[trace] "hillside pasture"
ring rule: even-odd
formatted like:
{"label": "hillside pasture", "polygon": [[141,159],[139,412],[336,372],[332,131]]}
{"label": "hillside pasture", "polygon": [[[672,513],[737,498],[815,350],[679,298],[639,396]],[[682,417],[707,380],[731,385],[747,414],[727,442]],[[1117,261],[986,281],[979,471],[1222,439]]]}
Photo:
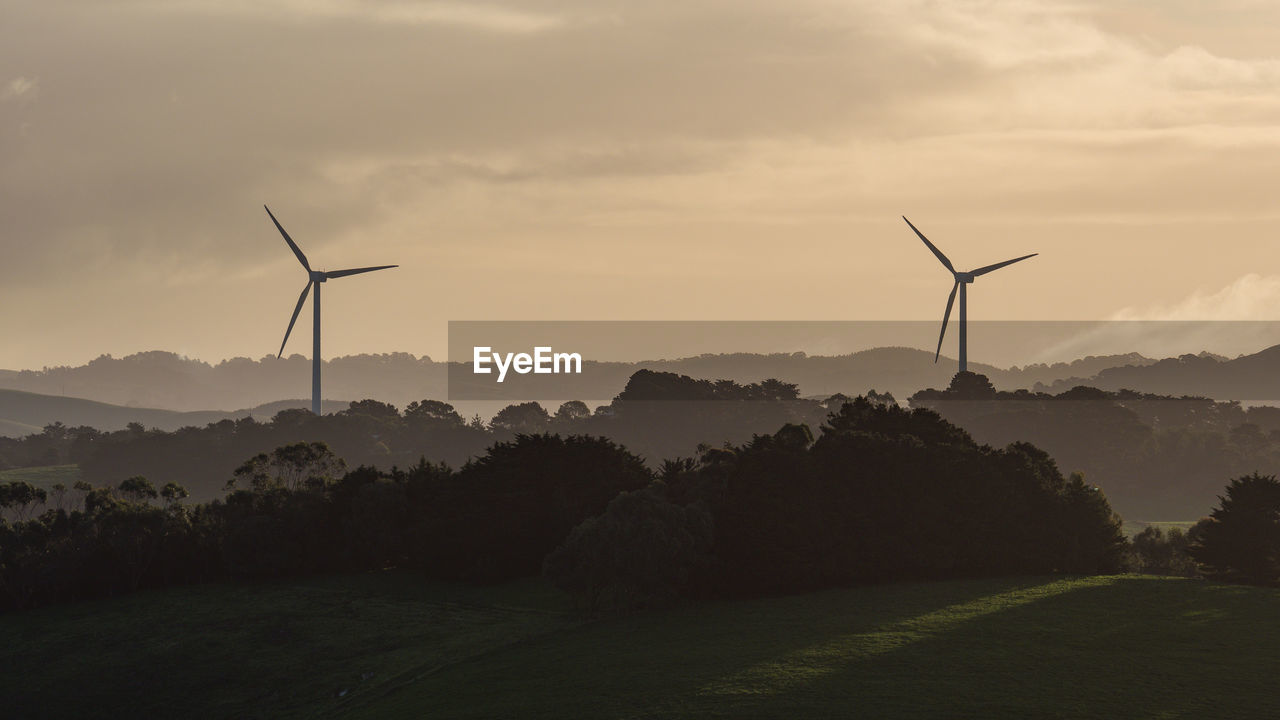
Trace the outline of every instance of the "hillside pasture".
{"label": "hillside pasture", "polygon": [[7,717],[428,717],[888,717],[1280,717],[1280,700],[1273,691],[1280,631],[1271,620],[1280,606],[1280,591],[1144,576],[998,579],[863,587],[796,596],[712,603],[591,620],[576,615],[558,593],[537,580],[484,588],[427,583],[409,574],[383,573],[254,585],[209,585],[43,609],[0,617],[0,696],[8,698]]}

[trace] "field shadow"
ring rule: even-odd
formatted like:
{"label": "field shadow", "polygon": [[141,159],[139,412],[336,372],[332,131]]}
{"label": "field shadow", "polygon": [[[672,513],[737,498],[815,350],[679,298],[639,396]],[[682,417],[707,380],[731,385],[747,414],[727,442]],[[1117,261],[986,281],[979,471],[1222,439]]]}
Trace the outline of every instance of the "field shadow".
{"label": "field shadow", "polygon": [[456,667],[352,713],[353,717],[381,717],[427,708],[444,717],[638,717],[738,715],[750,711],[771,693],[784,697],[801,693],[824,673],[834,672],[861,657],[833,645],[842,639],[884,635],[875,652],[891,652],[898,641],[889,635],[919,631],[895,629],[929,618],[963,622],[976,613],[989,612],[991,603],[1033,602],[1056,587],[1054,579],[1023,578],[880,586],[820,592],[810,595],[715,603],[599,621],[534,640],[523,646]]}
{"label": "field shadow", "polygon": [[[991,612],[972,612],[966,617],[918,618],[883,631],[908,634],[906,640],[886,648],[838,653],[795,682],[764,692],[733,698],[728,709],[734,717],[795,717],[836,712],[857,717],[1091,718],[1132,717],[1169,718],[1280,717],[1280,699],[1273,690],[1280,659],[1275,652],[1280,634],[1268,624],[1260,627],[1259,618],[1274,617],[1280,593],[1183,580],[1123,576],[1092,584],[1066,582],[1067,592],[1042,592],[1033,602],[1001,602]],[[812,646],[803,655],[809,659],[823,656]]]}

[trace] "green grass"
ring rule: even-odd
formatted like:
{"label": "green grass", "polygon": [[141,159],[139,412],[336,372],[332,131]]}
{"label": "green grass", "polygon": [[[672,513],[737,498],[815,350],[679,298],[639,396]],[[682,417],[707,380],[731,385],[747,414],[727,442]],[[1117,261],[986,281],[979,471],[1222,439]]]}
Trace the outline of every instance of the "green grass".
{"label": "green grass", "polygon": [[8,717],[171,717],[516,718],[1081,717],[1114,718],[1280,717],[1274,679],[1280,667],[1279,591],[1179,579],[1129,576],[1072,579],[1022,578],[857,588],[782,598],[713,603],[586,622],[569,613],[561,596],[538,581],[483,589],[427,583],[410,576],[386,573],[263,585],[186,588],[0,616],[0,688]]}
{"label": "green grass", "polygon": [[6,698],[1,715],[9,719],[44,717],[248,718],[311,717],[373,693],[386,692],[442,667],[573,623],[558,592],[538,582],[484,589],[429,584],[414,576],[386,573],[378,575],[322,578],[293,583],[187,587],[0,616],[0,698]]}
{"label": "green grass", "polygon": [[81,472],[78,465],[72,464],[44,466],[18,468],[0,471],[0,483],[15,481],[25,481],[49,491],[54,483],[63,483],[69,490],[81,477]]}

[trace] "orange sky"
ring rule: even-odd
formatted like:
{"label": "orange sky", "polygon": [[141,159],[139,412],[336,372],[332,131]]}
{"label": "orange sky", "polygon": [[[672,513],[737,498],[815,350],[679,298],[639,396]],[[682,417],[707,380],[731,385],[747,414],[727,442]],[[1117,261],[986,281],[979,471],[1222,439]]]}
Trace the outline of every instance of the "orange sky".
{"label": "orange sky", "polygon": [[[448,319],[939,319],[951,280],[898,217],[905,213],[963,269],[1038,251],[1041,256],[983,278],[969,295],[973,319],[1280,318],[1280,218],[1274,198],[1280,155],[1280,59],[1273,40],[1280,10],[1270,2],[935,2],[533,0],[521,3],[195,0],[11,2],[0,21],[0,368],[37,367],[160,348],[208,360],[275,353],[305,276],[261,209],[266,201],[319,269],[398,263],[400,268],[325,285],[325,356],[401,350],[443,358]],[[299,322],[288,351],[310,353],[310,325]]]}

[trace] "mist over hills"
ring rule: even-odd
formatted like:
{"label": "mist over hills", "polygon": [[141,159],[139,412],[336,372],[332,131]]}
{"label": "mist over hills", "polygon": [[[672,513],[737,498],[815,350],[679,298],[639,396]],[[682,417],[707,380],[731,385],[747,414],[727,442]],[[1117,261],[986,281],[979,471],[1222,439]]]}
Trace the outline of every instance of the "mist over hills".
{"label": "mist over hills", "polygon": [[[0,370],[0,388],[79,398],[128,407],[153,408],[182,412],[209,411],[233,412],[292,397],[309,398],[311,361],[299,354],[279,359],[270,355],[256,361],[242,356],[213,364],[163,351],[146,351],[119,358],[104,354],[84,365],[47,367],[41,370]],[[370,397],[392,402],[393,397],[419,398],[442,394],[446,375],[443,365],[405,353],[338,357],[324,363],[324,386],[328,397],[358,399]]]}
{"label": "mist over hills", "polygon": [[[214,364],[163,351],[146,351],[119,358],[103,355],[84,365],[47,367],[41,370],[0,370],[0,388],[40,394],[71,397],[123,406],[185,412],[208,411],[237,412],[289,397],[306,397],[310,388],[310,361],[299,353],[285,358],[234,358]],[[904,397],[920,388],[945,386],[954,372],[955,362],[944,357],[937,364],[927,351],[889,346],[840,356],[733,353],[633,362],[585,362],[590,371],[582,378],[574,378],[575,397],[608,399],[620,392],[629,377],[638,369],[675,372],[697,378],[754,382],[773,377],[798,384],[803,395],[855,394],[873,388]],[[325,396],[337,400],[376,399],[401,406],[423,398],[446,399],[448,392],[449,364],[405,353],[342,356],[323,362]],[[1073,362],[1005,369],[974,362],[972,370],[988,375],[998,387],[1016,388],[1057,382],[1069,377],[1089,377],[1105,369],[1156,362],[1138,354],[1088,357]],[[0,418],[16,419],[0,411]]]}
{"label": "mist over hills", "polygon": [[[299,353],[285,358],[234,358],[213,364],[163,351],[149,351],[118,358],[104,355],[84,365],[48,367],[41,370],[0,370],[0,403],[0,435],[22,436],[54,421],[108,430],[121,429],[131,421],[166,430],[249,416],[266,420],[283,408],[305,407],[310,384],[310,361]],[[729,379],[743,384],[774,378],[798,384],[802,396],[826,397],[839,392],[852,396],[874,389],[893,393],[900,401],[921,388],[946,387],[954,373],[955,362],[944,357],[938,362],[925,350],[888,346],[840,356],[734,353],[634,362],[584,362],[584,375],[574,377],[563,394],[550,394],[545,397],[605,402],[619,393],[636,370],[667,371],[707,380]],[[348,401],[371,398],[403,407],[413,401],[448,398],[450,364],[406,353],[345,356],[323,362],[326,412],[344,409]],[[1162,363],[1136,354],[1086,357],[1072,362],[1003,368],[974,362],[971,367],[1002,389],[1048,387],[1100,375],[1126,383],[1133,372]],[[452,401],[464,415],[494,413],[508,402],[499,400]],[[493,384],[488,377],[461,373],[468,382]]]}
{"label": "mist over hills", "polygon": [[1106,390],[1130,389],[1164,395],[1196,395],[1222,400],[1280,401],[1280,346],[1272,346],[1256,353],[1229,358],[1209,353],[1189,354],[1141,364],[1120,365],[1101,369],[1092,376],[1072,376],[1043,384],[1047,391],[1058,392],[1083,384]]}
{"label": "mist over hills", "polygon": [[[104,431],[123,430],[129,423],[140,423],[145,427],[171,431],[187,426],[202,426],[223,420],[250,417],[260,420],[268,420],[281,410],[293,408],[310,408],[310,401],[306,399],[284,400],[234,411],[177,411],[153,408],[129,407],[73,397],[46,395],[15,390],[0,389],[0,436],[17,437],[40,432],[45,425],[60,422],[70,427],[87,426]],[[323,408],[326,413],[346,409],[348,402],[325,401]]]}

